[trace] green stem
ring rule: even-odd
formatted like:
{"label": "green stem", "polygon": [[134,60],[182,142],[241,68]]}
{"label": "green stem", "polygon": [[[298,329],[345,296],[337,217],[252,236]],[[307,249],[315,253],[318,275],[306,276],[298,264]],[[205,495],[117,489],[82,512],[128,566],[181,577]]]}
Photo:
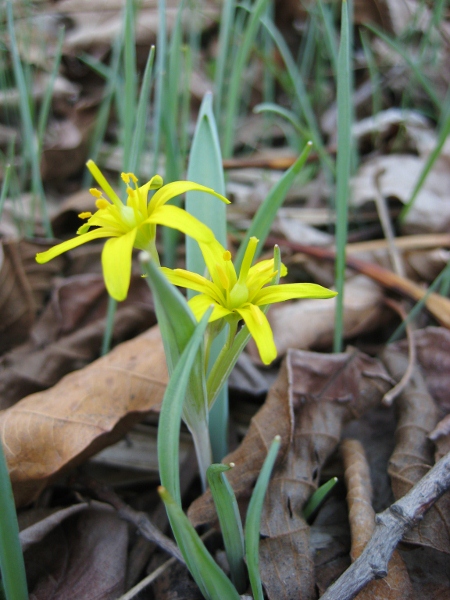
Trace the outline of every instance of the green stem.
{"label": "green stem", "polygon": [[106,322],[102,345],[101,354],[103,356],[107,354],[110,351],[113,334],[114,324],[114,320],[117,308],[117,301],[110,296],[108,296],[108,300]]}

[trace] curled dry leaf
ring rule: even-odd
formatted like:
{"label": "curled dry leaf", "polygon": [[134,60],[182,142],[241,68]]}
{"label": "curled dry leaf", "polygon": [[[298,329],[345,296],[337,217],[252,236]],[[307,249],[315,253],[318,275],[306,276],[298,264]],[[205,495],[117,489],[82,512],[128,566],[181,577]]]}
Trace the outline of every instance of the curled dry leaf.
{"label": "curled dry leaf", "polygon": [[[396,500],[404,496],[430,469],[433,464],[433,446],[428,436],[438,423],[438,411],[434,401],[430,395],[418,367],[413,376],[397,400],[398,420],[396,435],[396,447],[391,457],[388,471],[391,477],[393,491]],[[447,493],[429,511],[417,527],[407,533],[404,540],[414,544],[427,546],[450,554],[450,497]],[[383,359],[393,377],[399,380],[407,366],[407,359],[404,354],[388,347],[383,354]]]}
{"label": "curled dry leaf", "polygon": [[12,407],[0,413],[0,431],[17,504],[24,505],[34,500],[51,479],[57,476],[66,468],[74,466],[117,440],[135,423],[151,410],[158,410],[164,393],[168,378],[164,353],[159,328],[153,327],[148,332],[115,348],[111,353],[80,370],[69,374],[51,389],[28,396]]}
{"label": "curled dry leaf", "polygon": [[[289,348],[305,349],[329,346],[333,338],[335,314],[335,299],[326,300],[304,300],[276,305],[271,308],[268,314],[268,318],[274,333],[274,338],[279,356],[284,355]],[[346,285],[346,292],[344,300],[344,336],[351,337],[369,331],[378,326],[386,313],[382,303],[383,291],[379,286],[367,277],[357,276],[350,279]],[[257,360],[258,354],[255,346],[252,341],[248,347],[253,359]]]}
{"label": "curled dry leaf", "polygon": [[[365,454],[363,446],[358,440],[345,439],[341,444],[341,452],[343,456],[347,489],[347,501],[349,509],[349,517],[352,539],[351,557],[353,561],[360,556],[364,548],[371,537],[375,528],[375,512],[372,507],[371,500],[372,492],[369,466]],[[380,598],[387,600],[411,600],[413,591],[407,569],[398,551],[394,551],[388,567],[388,574],[384,579],[372,581],[357,596],[358,600],[376,600]]]}

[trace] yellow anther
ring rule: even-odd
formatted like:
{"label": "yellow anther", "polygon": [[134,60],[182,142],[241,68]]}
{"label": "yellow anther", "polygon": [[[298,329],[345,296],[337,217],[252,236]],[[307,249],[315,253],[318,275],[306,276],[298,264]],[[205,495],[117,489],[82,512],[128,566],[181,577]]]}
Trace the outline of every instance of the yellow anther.
{"label": "yellow anther", "polygon": [[91,217],[92,215],[93,214],[89,211],[85,211],[87,212],[82,212],[78,214],[78,217],[81,219],[87,219]]}
{"label": "yellow anther", "polygon": [[226,250],[223,255],[223,260],[226,261],[230,261],[232,257],[231,252],[227,250]]}
{"label": "yellow anther", "polygon": [[131,174],[122,172],[121,175],[122,180],[127,184],[129,183],[130,179],[130,175]]}
{"label": "yellow anther", "polygon": [[91,195],[97,198],[101,198],[102,197],[102,193],[96,188],[90,188],[89,193],[90,191]]}
{"label": "yellow anther", "polygon": [[95,204],[98,209],[105,209],[109,207],[110,205],[110,203],[106,200],[103,198],[99,198],[96,202]]}
{"label": "yellow anther", "polygon": [[135,174],[131,173],[129,173],[129,175],[134,184],[137,184],[138,180],[138,179]]}

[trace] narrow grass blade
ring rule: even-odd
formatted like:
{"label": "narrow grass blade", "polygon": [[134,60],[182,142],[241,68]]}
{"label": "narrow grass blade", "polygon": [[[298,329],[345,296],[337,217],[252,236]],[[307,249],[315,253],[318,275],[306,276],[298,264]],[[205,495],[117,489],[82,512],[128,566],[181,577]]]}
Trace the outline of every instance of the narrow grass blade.
{"label": "narrow grass blade", "polygon": [[11,52],[13,68],[17,86],[19,90],[19,102],[23,133],[23,139],[26,146],[26,155],[31,165],[31,170],[32,190],[34,195],[39,201],[41,216],[46,236],[52,238],[53,234],[46,203],[45,198],[40,171],[40,158],[36,134],[34,129],[27,85],[23,67],[19,55],[14,26],[12,4],[12,0],[7,0],[6,6],[7,20],[7,26],[10,39]]}
{"label": "narrow grass blade", "polygon": [[398,42],[387,35],[375,25],[366,23],[365,26],[387,44],[404,59],[411,69],[417,81],[422,87],[435,107],[439,112],[441,108],[441,101],[433,88],[432,84],[428,78],[424,75],[422,70],[415,63],[412,59],[410,53]]}
{"label": "narrow grass blade", "polygon": [[159,23],[157,39],[156,83],[154,101],[153,126],[153,167],[152,172],[156,173],[158,169],[158,165],[160,145],[160,138],[162,122],[163,108],[163,97],[165,81],[166,50],[167,42],[166,19],[166,7],[165,0],[158,0],[158,13]]}
{"label": "narrow grass blade", "polygon": [[124,64],[124,72],[125,76],[124,89],[122,92],[124,100],[124,109],[122,127],[123,161],[122,169],[126,172],[130,171],[130,161],[136,113],[137,83],[136,58],[136,46],[134,20],[134,5],[133,0],[126,0],[125,15]]}
{"label": "narrow grass blade", "polygon": [[0,565],[2,582],[7,600],[28,600],[27,582],[23,557],[19,536],[19,530],[13,495],[7,466],[1,442],[0,443],[0,558]]}
{"label": "narrow grass blade", "polygon": [[260,19],[267,8],[268,0],[256,0],[252,8],[248,23],[245,30],[243,39],[234,64],[230,82],[227,100],[226,117],[225,121],[226,125],[223,141],[223,153],[225,157],[229,157],[232,153],[236,119],[238,114],[240,93],[244,70],[260,24]]}
{"label": "narrow grass blade", "polygon": [[235,12],[235,0],[224,0],[220,20],[220,26],[218,44],[218,51],[216,63],[214,91],[215,89],[215,115],[221,131],[223,125],[221,121],[222,115],[223,98],[227,64],[228,62],[230,42]]}
{"label": "narrow grass blade", "polygon": [[58,38],[55,53],[52,71],[50,77],[50,79],[46,88],[41,107],[39,117],[37,132],[38,145],[39,153],[41,154],[43,146],[44,135],[48,120],[55,81],[57,76],[62,54],[62,48],[64,39],[65,29],[61,27],[58,32]]}
{"label": "narrow grass blade", "polygon": [[[188,171],[188,179],[212,188],[220,194],[225,195],[225,184],[219,140],[213,112],[213,99],[211,94],[206,94],[202,102],[198,118],[189,158]],[[195,192],[188,192],[186,196],[186,210],[211,228],[217,240],[226,248],[226,205],[218,199]],[[216,398],[210,413],[210,435],[214,460],[219,461],[228,453],[228,391],[225,380],[223,387]],[[201,252],[196,241],[188,237],[186,241],[186,262],[188,270],[202,274],[205,270],[205,263]],[[213,342],[210,354],[210,364],[213,365],[225,344],[227,332],[223,330]]]}
{"label": "narrow grass blade", "polygon": [[325,6],[323,0],[318,0],[318,5],[321,18],[325,32],[324,40],[332,67],[334,76],[337,81],[338,73],[338,64],[337,60],[338,54],[338,45],[334,28],[333,26],[332,17],[329,6]]}
{"label": "narrow grass blade", "polygon": [[270,477],[277,455],[280,445],[281,440],[280,436],[276,436],[272,443],[259,475],[248,507],[245,528],[245,545],[247,566],[254,600],[263,600],[263,593],[261,580],[259,570],[259,550],[260,528],[261,517],[264,499],[267,489]]}
{"label": "narrow grass blade", "polygon": [[342,348],[343,334],[344,290],[345,266],[345,255],[347,236],[348,203],[349,185],[352,152],[351,147],[351,93],[350,54],[348,9],[346,0],[342,2],[341,25],[341,34],[338,61],[337,102],[338,111],[337,120],[338,145],[337,150],[336,206],[337,221],[336,226],[336,254],[335,275],[337,296],[336,303],[334,341],[334,352],[340,352]]}
{"label": "narrow grass blade", "polygon": [[140,158],[144,148],[145,141],[147,117],[149,112],[151,79],[155,53],[155,47],[151,46],[148,56],[141,86],[136,114],[136,118],[129,161],[129,168],[131,172],[140,173]]}
{"label": "narrow grass blade", "polygon": [[257,237],[259,241],[255,256],[256,257],[260,254],[278,210],[282,204],[289,189],[298,173],[299,173],[306,161],[312,146],[311,142],[309,142],[298,159],[285,173],[280,181],[275,185],[259,208],[253,219],[252,223],[240,245],[235,261],[235,268],[239,270],[249,240],[252,236]]}
{"label": "narrow grass blade", "polygon": [[326,150],[322,140],[319,127],[302,77],[288,46],[280,32],[272,22],[264,18],[260,21],[268,31],[272,38],[284,62],[296,96],[297,101],[302,111],[302,116],[305,120],[309,129],[309,136],[317,150],[324,168],[330,173],[334,175],[335,168]]}
{"label": "narrow grass blade", "polygon": [[0,220],[2,215],[4,205],[9,188],[11,175],[11,166],[10,164],[5,167],[4,177],[0,194]]}
{"label": "narrow grass blade", "polygon": [[302,511],[304,516],[305,520],[309,520],[311,516],[315,513],[327,497],[338,481],[338,477],[333,477],[327,482],[318,488],[312,495],[306,504]]}
{"label": "narrow grass blade", "polygon": [[170,378],[163,400],[159,419],[157,444],[158,448],[158,460],[161,483],[168,491],[181,508],[181,499],[179,479],[179,439],[181,420],[186,393],[193,368],[203,341],[203,336],[206,329],[211,310],[210,308],[196,327],[179,360]]}
{"label": "narrow grass blade", "polygon": [[[112,51],[111,65],[106,77],[106,82],[104,94],[97,116],[90,143],[89,156],[95,163],[97,161],[101,145],[105,135],[111,107],[112,100],[116,89],[120,63],[120,59],[123,42],[123,32],[121,32],[115,40],[113,44]],[[83,187],[90,187],[92,180],[92,176],[88,170],[85,170],[83,177]]]}
{"label": "narrow grass blade", "polygon": [[209,467],[207,471],[207,476],[210,489],[213,498],[220,524],[231,575],[231,579],[237,590],[241,594],[245,592],[247,583],[247,577],[244,559],[244,535],[238,506],[235,494],[224,473],[234,466],[233,463],[229,465],[219,464],[214,464]]}
{"label": "narrow grass blade", "polygon": [[399,220],[402,224],[411,209],[430,172],[441,153],[443,147],[450,133],[450,114],[447,114],[446,119],[440,131],[436,147],[433,150],[430,154],[420,174],[411,196],[411,197],[407,203],[402,209],[399,216]]}
{"label": "narrow grass blade", "polygon": [[191,574],[204,596],[208,600],[239,600],[240,596],[228,578],[215,561],[208,551],[189,520],[165,488],[160,486],[158,492],[165,505],[176,541],[182,553]]}

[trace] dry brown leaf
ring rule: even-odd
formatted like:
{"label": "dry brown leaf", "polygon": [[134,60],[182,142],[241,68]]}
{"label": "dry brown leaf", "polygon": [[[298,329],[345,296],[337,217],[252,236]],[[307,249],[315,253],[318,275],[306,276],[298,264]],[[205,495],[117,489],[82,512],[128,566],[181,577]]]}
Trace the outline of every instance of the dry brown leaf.
{"label": "dry brown leaf", "polygon": [[124,587],[128,540],[128,526],[113,512],[91,508],[65,520],[52,530],[41,542],[30,547],[25,554],[25,562],[30,593],[30,600],[93,600],[116,600],[124,591]]}
{"label": "dry brown leaf", "polygon": [[[430,395],[420,371],[416,368],[414,375],[396,401],[399,415],[396,436],[396,447],[391,457],[388,471],[391,477],[393,491],[396,500],[404,496],[429,470],[433,464],[433,446],[428,436],[438,423],[438,411],[433,399]],[[450,554],[450,497],[447,493],[427,513],[422,522],[405,536],[404,540],[411,543],[430,547]],[[383,352],[383,359],[393,377],[399,381],[407,366],[407,356],[389,347]]]}
{"label": "dry brown leaf", "polygon": [[[28,342],[4,355],[0,359],[0,410],[6,409],[25,396],[48,388],[55,384],[66,374],[86,366],[99,356],[106,323],[106,312],[107,296],[102,275],[84,275],[65,279],[56,285],[51,300],[31,331]],[[133,277],[129,295],[126,301],[119,305],[115,315],[112,341],[114,345],[131,338],[144,331],[155,323],[151,297],[148,287],[141,277]]]}
{"label": "dry brown leaf", "polygon": [[327,355],[301,351],[289,350],[286,361],[289,379],[289,393],[294,410],[295,425],[293,439],[284,461],[275,469],[267,491],[261,526],[262,539],[260,556],[261,576],[269,597],[273,600],[287,600],[294,597],[311,598],[315,597],[313,568],[309,550],[308,529],[302,515],[303,506],[318,486],[322,466],[335,449],[339,441],[343,425],[378,404],[387,388],[386,373],[378,361],[356,351],[341,354]]}
{"label": "dry brown leaf", "polygon": [[[288,392],[288,380],[285,363],[283,363],[276,381],[270,390],[264,405],[252,419],[248,432],[241,446],[235,451],[223,459],[224,463],[234,462],[236,466],[228,472],[227,476],[237,495],[241,496],[249,493],[252,485],[258,475],[273,438],[277,435],[281,435],[281,446],[279,455],[286,451],[292,435],[293,421],[292,409]],[[195,526],[215,521],[217,517],[211,495],[208,492],[192,503],[188,511],[189,517]]]}
{"label": "dry brown leaf", "polygon": [[12,407],[0,413],[0,429],[16,500],[19,506],[27,504],[36,498],[49,481],[67,468],[79,464],[89,457],[120,438],[124,432],[151,410],[158,410],[164,393],[168,378],[164,353],[158,327],[154,327],[144,334],[115,348],[111,353],[80,370],[66,376],[55,386],[49,390],[28,396]]}
{"label": "dry brown leaf", "polygon": [[[414,342],[416,349],[417,359],[421,367],[428,388],[433,398],[437,403],[440,409],[443,414],[450,412],[450,400],[448,392],[450,385],[450,331],[441,327],[427,327],[414,332]],[[391,345],[392,349],[407,351],[407,341],[401,341]]]}
{"label": "dry brown leaf", "polygon": [[[370,471],[362,444],[358,440],[345,439],[341,444],[341,452],[344,460],[345,476],[347,487],[347,500],[349,508],[349,518],[352,536],[352,545],[351,556],[353,561],[359,557],[370,539],[375,528],[375,512],[372,507],[371,500],[372,492]],[[388,575],[383,579],[370,582],[357,596],[357,600],[376,600],[380,598],[387,600],[410,600],[413,592],[407,569],[398,551],[394,551],[388,566]]]}
{"label": "dry brown leaf", "polygon": [[[412,195],[414,188],[426,162],[426,157],[420,157],[404,154],[393,154],[374,158],[362,165],[351,182],[352,194],[352,205],[361,206],[373,200],[378,192],[377,188],[379,184],[379,193],[386,198],[396,198],[403,203],[408,202]],[[450,178],[447,159],[442,157],[437,160],[416,198],[414,203],[405,220],[403,228],[404,233],[447,232],[450,225],[450,210],[445,191],[450,187]]]}

